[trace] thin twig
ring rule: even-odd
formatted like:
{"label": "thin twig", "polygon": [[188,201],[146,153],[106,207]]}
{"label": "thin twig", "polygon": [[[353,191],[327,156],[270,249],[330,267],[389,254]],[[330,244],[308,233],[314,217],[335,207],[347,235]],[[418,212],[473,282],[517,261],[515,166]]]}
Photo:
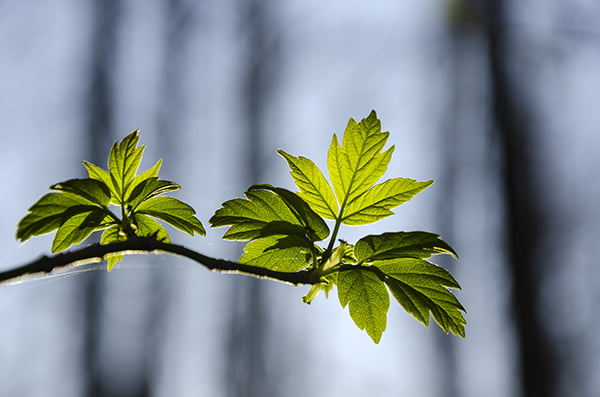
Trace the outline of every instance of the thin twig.
{"label": "thin twig", "polygon": [[319,282],[319,277],[314,271],[306,270],[295,272],[284,272],[272,270],[265,268],[247,265],[222,259],[218,259],[207,256],[183,246],[159,241],[151,237],[137,237],[123,242],[113,243],[105,245],[95,244],[79,249],[50,256],[44,256],[34,261],[11,270],[0,272],[0,284],[38,273],[49,273],[53,270],[79,262],[99,262],[111,254],[145,254],[153,252],[160,252],[173,254],[188,258],[202,265],[211,270],[226,273],[242,274],[269,279],[294,285],[309,284],[315,284]]}

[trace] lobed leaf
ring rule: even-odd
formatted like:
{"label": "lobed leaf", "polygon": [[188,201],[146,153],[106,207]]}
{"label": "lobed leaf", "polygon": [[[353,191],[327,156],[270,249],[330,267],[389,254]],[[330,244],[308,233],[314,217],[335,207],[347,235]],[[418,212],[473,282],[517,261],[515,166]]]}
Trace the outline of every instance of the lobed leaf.
{"label": "lobed leaf", "polygon": [[314,212],[306,202],[296,194],[286,189],[264,184],[259,184],[251,187],[250,190],[255,190],[262,189],[271,191],[280,197],[292,212],[298,221],[307,228],[311,241],[321,241],[328,237],[329,233],[329,228],[323,219],[315,212]]}
{"label": "lobed leaf", "polygon": [[105,170],[98,166],[90,162],[84,161],[82,162],[88,173],[90,179],[93,179],[103,183],[109,187],[110,192],[111,196],[111,200],[114,204],[118,204],[117,197],[118,197],[117,192],[114,185],[109,173]]}
{"label": "lobed leaf", "polygon": [[110,189],[104,182],[89,178],[83,179],[71,179],[51,186],[50,189],[71,193],[80,197],[86,200],[91,204],[96,204],[105,207],[109,206],[110,198]]}
{"label": "lobed leaf", "polygon": [[349,305],[350,315],[359,329],[365,330],[375,343],[379,343],[383,332],[386,328],[387,314],[389,307],[389,295],[383,283],[376,274],[362,267],[357,267],[355,269],[338,273],[337,285],[338,289],[338,297],[342,307]]}
{"label": "lobed leaf", "polygon": [[392,209],[408,201],[417,194],[432,184],[433,180],[419,182],[413,179],[405,178],[395,178],[374,186],[363,192],[358,196],[354,196],[350,201],[343,213],[342,223],[349,225],[362,225],[372,223],[393,214]]}
{"label": "lobed leaf", "polygon": [[378,260],[382,260],[400,258],[416,258],[425,259],[438,254],[447,254],[457,257],[456,252],[436,234],[425,232],[417,231],[415,232],[402,232],[386,233],[379,235],[369,235],[359,240],[354,247],[354,255],[359,262],[370,262]]}
{"label": "lobed leaf", "polygon": [[37,202],[29,208],[28,213],[25,217],[21,219],[17,227],[16,238],[21,241],[25,241],[31,237],[45,234],[53,231],[57,229],[69,218],[80,213],[93,210],[99,207],[91,205],[88,200],[76,195],[69,193],[48,193],[40,198]]}
{"label": "lobed leaf", "polygon": [[336,219],[338,209],[338,205],[332,189],[319,168],[311,160],[304,157],[295,157],[282,150],[276,151],[285,158],[291,170],[291,175],[300,190],[298,194],[302,199],[306,201],[317,214],[327,219]]}
{"label": "lobed leaf", "polygon": [[120,142],[116,142],[113,146],[110,153],[108,162],[109,168],[109,172],[112,183],[116,192],[116,198],[119,204],[125,204],[127,190],[132,183],[136,175],[138,169],[141,162],[144,146],[137,147],[139,140],[138,134],[139,130],[135,130],[127,136]]}
{"label": "lobed leaf", "polygon": [[127,200],[127,206],[134,212],[139,204],[153,197],[161,195],[168,192],[180,189],[179,185],[173,182],[162,180],[155,177],[150,177],[141,181],[131,192]]}
{"label": "lobed leaf", "polygon": [[91,210],[79,213],[70,217],[60,225],[53,241],[52,248],[52,252],[54,253],[63,251],[73,245],[78,244],[84,240],[95,230],[101,227],[106,216],[105,212],[98,208],[96,208]]}
{"label": "lobed leaf", "polygon": [[296,235],[303,232],[304,227],[285,202],[279,195],[267,190],[250,190],[245,193],[246,199],[238,198],[223,203],[221,208],[216,211],[209,221],[212,227],[231,226],[222,238],[232,240],[251,240],[268,235],[279,234],[291,234]]}
{"label": "lobed leaf", "polygon": [[306,268],[310,262],[311,252],[303,238],[296,236],[283,236],[270,236],[254,240],[245,245],[244,252],[238,261],[241,263],[261,267],[279,271],[294,272]]}
{"label": "lobed leaf", "polygon": [[375,266],[388,276],[385,282],[395,298],[405,310],[426,326],[429,326],[430,312],[436,322],[446,333],[451,332],[465,338],[465,328],[466,320],[461,312],[465,312],[464,308],[448,288],[460,289],[459,283],[444,269],[421,259],[406,258],[390,260],[374,263]]}
{"label": "lobed leaf", "polygon": [[172,226],[191,235],[197,233],[201,235],[205,235],[205,231],[201,223],[195,216],[196,212],[193,208],[177,199],[170,197],[153,197],[139,204],[136,211],[137,214],[145,214],[162,220],[168,223]]}
{"label": "lobed leaf", "polygon": [[393,146],[381,154],[389,135],[389,132],[381,132],[381,125],[374,110],[367,117],[358,123],[352,117],[348,123],[344,133],[342,145],[338,142],[337,136],[334,134],[328,153],[328,170],[338,201],[343,206],[362,194],[374,184],[385,172],[393,151]]}
{"label": "lobed leaf", "polygon": [[135,177],[126,190],[125,197],[130,197],[132,190],[134,189],[141,183],[148,179],[157,177],[161,167],[162,163],[162,159],[159,159],[152,167],[140,174]]}

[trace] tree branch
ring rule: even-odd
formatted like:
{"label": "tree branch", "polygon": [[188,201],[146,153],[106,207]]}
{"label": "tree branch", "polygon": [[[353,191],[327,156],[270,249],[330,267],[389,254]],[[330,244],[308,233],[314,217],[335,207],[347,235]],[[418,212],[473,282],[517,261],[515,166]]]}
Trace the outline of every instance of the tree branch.
{"label": "tree branch", "polygon": [[304,270],[296,272],[282,272],[220,259],[209,257],[180,245],[161,242],[151,237],[137,237],[123,242],[113,243],[105,245],[95,244],[87,247],[50,256],[44,256],[34,261],[11,270],[0,272],[0,284],[37,273],[49,273],[55,269],[63,267],[79,262],[99,262],[112,254],[144,254],[154,252],[168,253],[188,258],[204,266],[210,270],[225,273],[243,274],[256,277],[269,279],[294,285],[309,284],[317,284],[320,280],[318,274],[311,270]]}

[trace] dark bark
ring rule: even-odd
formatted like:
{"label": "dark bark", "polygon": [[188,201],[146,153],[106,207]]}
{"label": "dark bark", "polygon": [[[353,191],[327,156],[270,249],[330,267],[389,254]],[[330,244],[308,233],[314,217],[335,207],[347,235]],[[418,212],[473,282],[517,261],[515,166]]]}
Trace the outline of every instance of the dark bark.
{"label": "dark bark", "polygon": [[505,230],[510,275],[512,279],[511,300],[515,321],[522,394],[529,397],[550,397],[556,394],[556,362],[552,344],[541,317],[543,310],[538,294],[538,289],[543,280],[536,265],[537,256],[546,232],[546,218],[537,203],[536,190],[538,183],[534,153],[536,145],[535,136],[530,129],[531,116],[527,114],[527,102],[517,89],[516,80],[509,70],[511,59],[506,23],[506,2],[502,0],[491,0],[486,3],[486,31],[488,42],[488,59],[492,98],[492,109],[495,125],[495,131],[503,163],[503,178],[506,219]]}

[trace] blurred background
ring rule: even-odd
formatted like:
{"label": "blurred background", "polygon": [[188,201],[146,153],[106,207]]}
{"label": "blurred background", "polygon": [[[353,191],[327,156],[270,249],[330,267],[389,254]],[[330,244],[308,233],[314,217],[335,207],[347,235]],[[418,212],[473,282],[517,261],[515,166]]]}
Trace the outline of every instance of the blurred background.
{"label": "blurred background", "polygon": [[[146,148],[143,168],[163,157],[162,177],[182,184],[178,197],[195,207],[204,226],[223,201],[241,196],[247,187],[261,181],[295,189],[277,148],[311,158],[323,168],[332,133],[342,134],[349,117],[359,120],[375,108],[396,149],[387,176],[437,180],[433,186],[396,210],[396,215],[369,227],[343,229],[340,237],[353,242],[364,234],[406,230],[438,231],[460,253],[460,260],[437,259],[454,274],[464,288],[456,294],[467,308],[467,339],[445,335],[435,325],[427,329],[393,303],[381,343],[377,346],[357,328],[335,297],[320,296],[309,307],[300,301],[309,288],[210,272],[192,262],[165,255],[130,256],[109,275],[100,264],[72,276],[45,278],[0,288],[0,396],[140,396],[417,396],[421,397],[594,396],[600,395],[600,341],[597,337],[600,275],[596,251],[600,242],[600,3],[594,0],[277,1],[273,0],[57,0],[53,1],[0,1],[0,194],[0,270],[12,268],[49,252],[52,236],[37,237],[21,245],[14,238],[17,222],[52,183],[84,175],[83,159],[105,166],[111,144],[139,127]],[[224,229],[213,229],[205,239],[170,230],[173,240],[208,255],[237,259],[242,246],[221,240]]]}

